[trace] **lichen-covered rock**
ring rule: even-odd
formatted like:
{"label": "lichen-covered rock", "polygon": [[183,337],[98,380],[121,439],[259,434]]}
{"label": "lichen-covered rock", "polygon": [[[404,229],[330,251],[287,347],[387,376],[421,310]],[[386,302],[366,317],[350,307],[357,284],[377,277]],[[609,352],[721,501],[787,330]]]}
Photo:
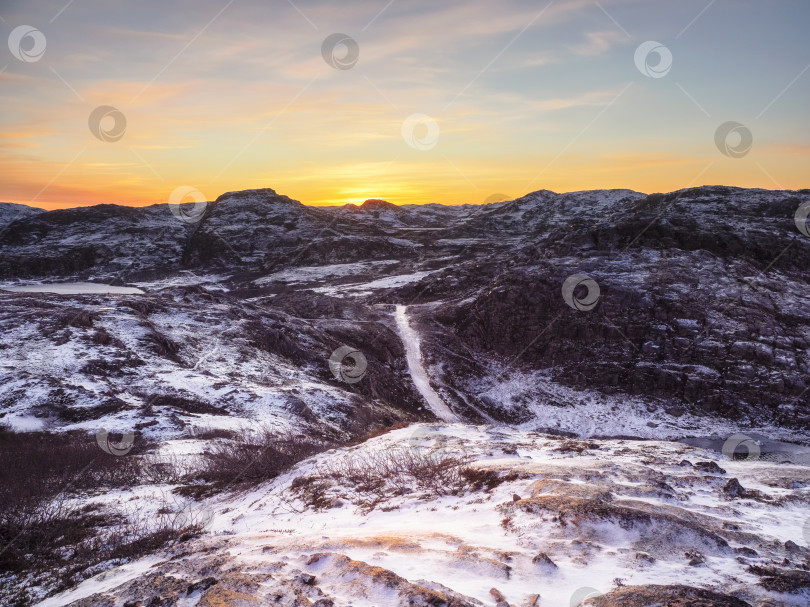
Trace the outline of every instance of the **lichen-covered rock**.
{"label": "lichen-covered rock", "polygon": [[752,607],[749,603],[731,596],[703,589],[686,586],[674,585],[668,586],[649,585],[639,586],[623,587],[601,596],[588,599],[584,602],[584,606],[597,607]]}

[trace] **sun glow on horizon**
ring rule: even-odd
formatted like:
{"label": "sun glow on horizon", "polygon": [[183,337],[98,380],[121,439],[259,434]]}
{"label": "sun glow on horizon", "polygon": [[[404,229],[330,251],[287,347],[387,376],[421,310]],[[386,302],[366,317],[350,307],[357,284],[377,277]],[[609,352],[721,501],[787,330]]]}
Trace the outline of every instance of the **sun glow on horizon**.
{"label": "sun glow on horizon", "polygon": [[[810,128],[804,104],[810,95],[810,74],[801,52],[785,55],[779,48],[807,49],[803,26],[810,9],[721,3],[688,0],[678,4],[604,0],[602,8],[583,0],[555,3],[544,9],[526,0],[507,0],[500,4],[453,1],[438,7],[427,0],[393,4],[380,13],[379,2],[363,0],[338,7],[319,0],[301,3],[306,19],[291,6],[244,1],[226,7],[212,0],[166,7],[155,3],[138,8],[118,0],[96,7],[73,2],[54,21],[50,6],[11,0],[2,11],[6,33],[24,23],[41,30],[48,47],[34,62],[9,56],[0,75],[4,106],[0,143],[3,178],[0,200],[51,209],[109,203],[138,206],[166,202],[174,189],[189,185],[211,200],[227,191],[269,187],[313,207],[358,204],[375,197],[397,204],[480,204],[499,195],[514,199],[541,188],[559,192],[619,188],[654,193],[708,184],[784,189],[807,188],[806,168],[810,159]],[[638,52],[654,39],[671,54],[671,64],[639,63]],[[346,32],[357,47],[323,50],[332,31]],[[744,128],[731,130],[724,153],[717,131],[730,121]],[[753,139],[749,150],[734,152],[746,130]]]}

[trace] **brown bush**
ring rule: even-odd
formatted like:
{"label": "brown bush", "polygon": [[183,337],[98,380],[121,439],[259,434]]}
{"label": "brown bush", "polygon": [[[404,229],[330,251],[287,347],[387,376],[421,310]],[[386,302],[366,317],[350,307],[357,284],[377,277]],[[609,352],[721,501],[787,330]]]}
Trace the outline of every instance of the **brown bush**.
{"label": "brown bush", "polygon": [[582,441],[568,440],[555,447],[553,450],[562,453],[576,453],[580,455],[587,450],[592,449],[599,449],[598,445],[594,443],[590,443]]}
{"label": "brown bush", "polygon": [[330,487],[330,483],[321,477],[315,476],[299,476],[294,479],[290,487],[293,492],[309,507],[316,509],[324,509],[328,508],[334,504],[334,500],[330,499],[327,492]]}
{"label": "brown bush", "polygon": [[454,493],[460,490],[462,483],[461,471],[472,459],[467,456],[457,456],[435,451],[399,447],[357,455],[348,455],[341,458],[334,458],[320,465],[319,472],[321,476],[352,484],[360,491],[381,494],[390,492],[401,493],[414,488],[439,494]]}
{"label": "brown bush", "polygon": [[512,472],[502,475],[497,471],[489,469],[466,467],[461,470],[459,474],[467,483],[473,491],[479,491],[485,488],[488,492],[505,482],[510,482],[519,479],[520,475],[516,472]]}
{"label": "brown bush", "polygon": [[218,442],[207,449],[203,456],[200,470],[197,474],[198,479],[226,486],[234,486],[259,483],[274,478],[300,461],[333,446],[325,443],[318,443],[305,438],[289,434],[280,436],[269,428],[243,429],[235,439]]}
{"label": "brown bush", "polygon": [[109,514],[92,505],[81,507],[77,505],[76,496],[111,488],[132,486],[156,476],[155,461],[142,453],[150,446],[144,440],[136,440],[134,448],[125,456],[114,456],[100,449],[93,435],[79,432],[63,433],[32,432],[17,434],[0,427],[0,533],[0,573],[10,574],[0,591],[0,604],[25,604],[29,601],[23,586],[33,580],[56,593],[81,581],[90,567],[107,560],[134,558],[151,551],[171,540],[188,536],[200,530],[186,518],[171,512],[157,519],[136,513],[131,517]]}
{"label": "brown bush", "polygon": [[180,394],[161,394],[152,394],[147,399],[148,405],[152,407],[165,407],[193,414],[228,415],[228,411],[223,407],[217,407],[208,403],[192,397],[184,396]]}
{"label": "brown bush", "polygon": [[0,428],[0,460],[3,464],[0,468],[0,524],[16,518],[25,517],[25,513],[51,500],[61,493],[105,487],[122,487],[137,484],[140,473],[140,460],[135,456],[147,448],[144,442],[136,440],[133,450],[125,457],[116,457],[101,450],[97,444],[94,436],[83,432],[55,433],[41,432],[16,433]]}

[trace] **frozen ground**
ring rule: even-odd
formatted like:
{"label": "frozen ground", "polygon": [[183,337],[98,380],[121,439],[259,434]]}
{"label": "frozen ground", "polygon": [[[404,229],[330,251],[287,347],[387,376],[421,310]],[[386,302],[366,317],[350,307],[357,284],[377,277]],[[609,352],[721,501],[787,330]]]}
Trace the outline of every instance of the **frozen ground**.
{"label": "frozen ground", "polygon": [[364,283],[355,283],[338,286],[320,287],[313,289],[315,292],[333,296],[338,296],[345,295],[357,297],[372,295],[375,291],[385,289],[391,289],[418,282],[419,281],[433,272],[429,271],[421,271],[408,274],[401,274],[389,276]]}
{"label": "frozen ground", "polygon": [[256,279],[254,283],[261,285],[276,282],[280,282],[293,284],[310,282],[315,280],[356,275],[377,267],[398,264],[400,260],[381,260],[364,263],[338,264],[308,267],[300,267],[275,273]]}
{"label": "frozen ground", "polygon": [[[616,440],[574,441],[505,427],[454,425],[414,425],[371,440],[358,447],[329,452],[299,464],[293,471],[244,495],[212,499],[195,506],[211,515],[205,537],[89,579],[73,590],[40,603],[44,607],[124,604],[127,599],[147,601],[162,593],[154,581],[157,574],[178,579],[177,605],[214,605],[215,593],[237,592],[245,604],[276,599],[287,605],[297,596],[333,601],[334,606],[418,605],[435,591],[435,604],[494,605],[493,587],[513,605],[529,605],[532,595],[539,595],[538,606],[567,606],[586,587],[589,593],[609,593],[620,579],[624,586],[683,584],[704,587],[758,605],[804,606],[810,598],[810,585],[794,593],[767,591],[765,570],[772,576],[785,575],[810,556],[810,467],[761,461],[730,461],[717,454],[678,443]],[[426,490],[415,484],[395,491],[391,485],[370,492],[346,476],[332,477],[328,472],[345,457],[355,462],[404,449],[468,459],[470,467],[494,472],[501,479],[490,491],[462,482],[458,490]],[[216,583],[208,591],[186,594],[185,587],[211,575]],[[315,576],[312,582],[300,584],[301,573]]]}
{"label": "frozen ground", "polygon": [[[709,187],[650,196],[625,190],[568,193],[536,192],[507,203],[474,207],[398,207],[376,200],[360,207],[310,208],[269,190],[226,193],[196,225],[180,223],[163,204],[143,209],[103,207],[30,215],[0,236],[0,423],[16,431],[79,430],[92,439],[100,427],[154,441],[147,456],[190,463],[231,432],[260,424],[345,446],[304,461],[282,476],[249,490],[210,492],[153,480],[97,494],[71,494],[72,503],[148,520],[190,514],[205,526],[203,537],[168,545],[148,557],[97,564],[83,584],[41,604],[80,607],[195,606],[280,604],[288,607],[437,606],[572,606],[586,594],[603,593],[612,607],[623,588],[683,584],[726,596],[700,607],[793,607],[810,601],[810,474],[805,445],[810,443],[807,380],[810,363],[807,275],[810,244],[796,232],[792,213],[810,194]],[[588,313],[563,300],[562,282],[575,273],[590,274],[602,289],[598,307]],[[732,462],[723,452],[727,440],[739,433],[751,437],[762,454]],[[357,383],[336,372],[332,357],[346,348],[362,354]],[[43,600],[54,587],[30,585],[34,596]],[[660,594],[643,605],[670,605]],[[428,471],[403,474],[418,463]],[[382,427],[401,428],[378,437]]]}
{"label": "frozen ground", "polygon": [[138,288],[117,286],[95,283],[52,283],[46,284],[10,285],[6,286],[0,285],[0,289],[11,292],[26,293],[51,293],[68,295],[89,294],[142,294],[145,292]]}

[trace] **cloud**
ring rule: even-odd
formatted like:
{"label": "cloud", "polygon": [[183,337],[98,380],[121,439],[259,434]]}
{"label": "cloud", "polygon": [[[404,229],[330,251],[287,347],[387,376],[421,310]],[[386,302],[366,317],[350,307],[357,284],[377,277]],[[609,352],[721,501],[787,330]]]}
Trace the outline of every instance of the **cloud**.
{"label": "cloud", "polygon": [[569,97],[557,98],[538,101],[531,105],[532,109],[539,111],[550,111],[561,110],[575,107],[594,106],[602,106],[606,105],[616,98],[621,89],[612,89],[608,90],[596,90]]}
{"label": "cloud", "polygon": [[602,54],[617,46],[626,45],[631,42],[625,35],[620,32],[611,30],[611,31],[590,32],[586,34],[586,40],[578,44],[568,45],[568,50],[576,55],[589,57]]}

